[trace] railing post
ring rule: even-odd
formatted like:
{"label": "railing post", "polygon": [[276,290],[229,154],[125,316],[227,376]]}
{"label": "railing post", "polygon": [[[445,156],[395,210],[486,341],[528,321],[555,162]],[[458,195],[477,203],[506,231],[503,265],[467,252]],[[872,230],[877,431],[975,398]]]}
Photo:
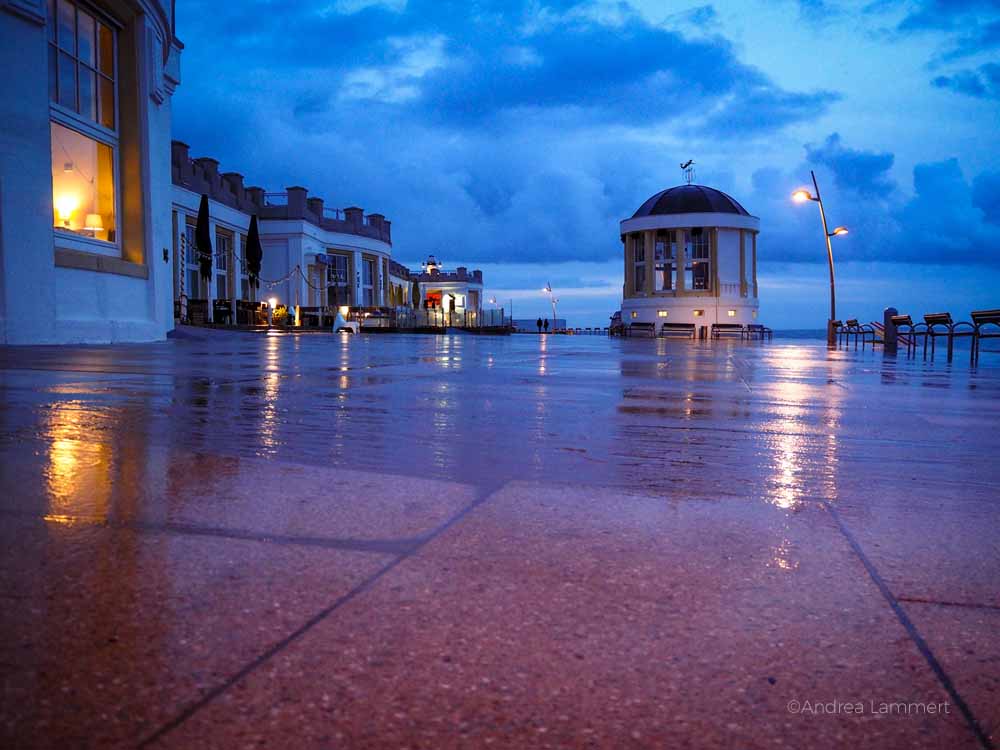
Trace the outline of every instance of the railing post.
{"label": "railing post", "polygon": [[896,355],[898,350],[898,333],[897,328],[892,319],[898,313],[897,309],[893,307],[889,307],[884,310],[883,325],[884,330],[883,335],[884,339],[883,344],[883,349],[885,354]]}

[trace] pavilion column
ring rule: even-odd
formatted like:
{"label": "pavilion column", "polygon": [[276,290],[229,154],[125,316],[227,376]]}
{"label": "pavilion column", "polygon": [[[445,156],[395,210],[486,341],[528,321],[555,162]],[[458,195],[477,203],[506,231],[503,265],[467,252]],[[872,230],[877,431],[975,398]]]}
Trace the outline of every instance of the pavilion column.
{"label": "pavilion column", "polygon": [[739,246],[740,294],[741,297],[747,297],[746,259],[746,240],[748,233],[741,229],[739,232]]}
{"label": "pavilion column", "polygon": [[718,228],[712,228],[709,235],[710,243],[710,262],[712,270],[712,277],[713,293],[716,298],[721,297],[721,289],[719,268],[718,261]]}
{"label": "pavilion column", "polygon": [[677,282],[676,293],[679,297],[686,292],[686,282],[685,273],[687,258],[687,246],[686,237],[688,229],[675,229],[677,241]]}
{"label": "pavilion column", "polygon": [[753,295],[755,299],[758,297],[757,268],[757,246],[756,242],[757,232],[751,233],[752,251],[752,273]]}
{"label": "pavilion column", "polygon": [[655,234],[656,230],[648,230],[643,233],[644,239],[645,259],[646,273],[644,293],[648,296],[652,296],[655,287],[654,274]]}
{"label": "pavilion column", "polygon": [[625,287],[623,293],[623,298],[629,298],[633,296],[634,282],[634,259],[633,240],[632,235],[626,234],[623,242],[624,254],[623,252],[625,266],[624,281]]}

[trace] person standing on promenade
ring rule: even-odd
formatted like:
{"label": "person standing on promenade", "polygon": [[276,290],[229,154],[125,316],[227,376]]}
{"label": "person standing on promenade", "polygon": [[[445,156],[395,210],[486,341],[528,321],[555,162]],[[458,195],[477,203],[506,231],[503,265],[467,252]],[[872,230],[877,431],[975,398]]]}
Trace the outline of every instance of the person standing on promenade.
{"label": "person standing on promenade", "polygon": [[541,318],[539,317],[536,322],[538,329],[539,334],[541,334],[542,330],[543,322]]}
{"label": "person standing on promenade", "polygon": [[544,327],[545,333],[548,333],[549,327],[549,323],[548,319],[544,319]]}

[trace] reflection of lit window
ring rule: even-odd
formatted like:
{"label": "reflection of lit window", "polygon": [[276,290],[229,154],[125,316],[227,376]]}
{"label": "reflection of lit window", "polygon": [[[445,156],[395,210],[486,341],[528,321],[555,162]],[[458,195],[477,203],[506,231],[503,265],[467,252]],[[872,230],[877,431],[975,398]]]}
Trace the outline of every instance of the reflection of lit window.
{"label": "reflection of lit window", "polygon": [[668,317],[669,311],[667,310],[658,310],[658,317],[662,318],[666,318]]}
{"label": "reflection of lit window", "polygon": [[51,167],[53,187],[53,223],[58,232],[106,243],[117,243],[116,210],[116,167],[118,147],[116,108],[116,31],[108,24],[70,0],[51,1],[47,28],[48,44],[48,74],[51,126]]}

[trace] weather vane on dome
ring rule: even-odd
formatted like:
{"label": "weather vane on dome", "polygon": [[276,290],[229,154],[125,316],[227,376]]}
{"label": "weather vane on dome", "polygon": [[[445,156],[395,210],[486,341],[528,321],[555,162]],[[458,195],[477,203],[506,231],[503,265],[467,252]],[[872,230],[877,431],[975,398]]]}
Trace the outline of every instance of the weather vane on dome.
{"label": "weather vane on dome", "polygon": [[688,185],[692,184],[695,178],[695,172],[693,167],[694,163],[694,159],[690,159],[686,162],[679,165],[682,170],[686,181]]}

